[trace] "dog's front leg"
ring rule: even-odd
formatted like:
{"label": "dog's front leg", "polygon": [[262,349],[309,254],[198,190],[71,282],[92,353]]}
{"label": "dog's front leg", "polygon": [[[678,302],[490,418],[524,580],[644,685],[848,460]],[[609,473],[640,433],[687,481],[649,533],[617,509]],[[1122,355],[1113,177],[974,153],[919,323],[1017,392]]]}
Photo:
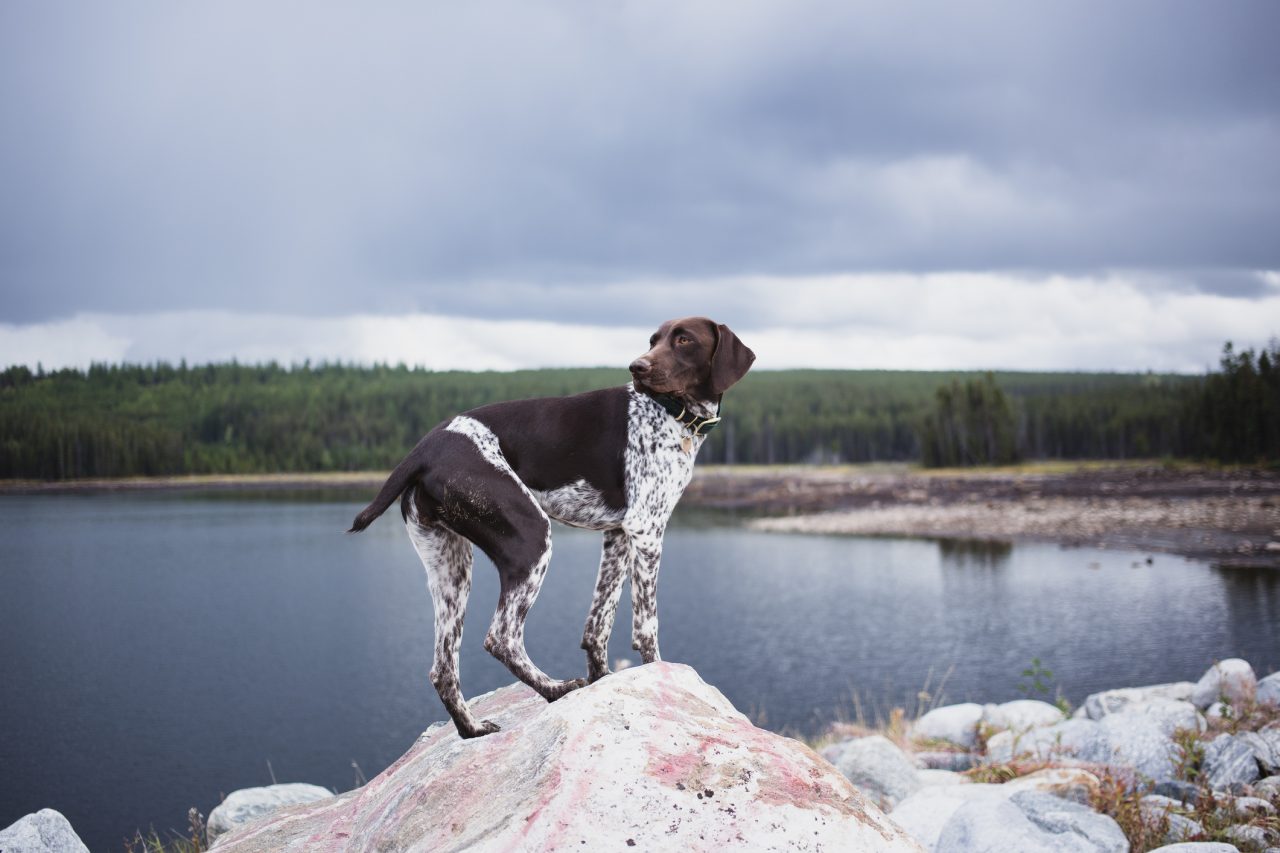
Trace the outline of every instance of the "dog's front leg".
{"label": "dog's front leg", "polygon": [[631,540],[634,553],[631,578],[633,621],[633,649],[640,652],[643,664],[660,660],[658,640],[658,624],[656,598],[656,587],[661,553],[662,535],[660,531],[654,534],[632,536]]}
{"label": "dog's front leg", "polygon": [[602,555],[595,592],[584,630],[582,647],[587,653],[590,682],[594,682],[610,672],[607,660],[608,641],[614,624],[622,586],[628,575],[632,558],[631,546],[627,534],[619,529],[605,531]]}

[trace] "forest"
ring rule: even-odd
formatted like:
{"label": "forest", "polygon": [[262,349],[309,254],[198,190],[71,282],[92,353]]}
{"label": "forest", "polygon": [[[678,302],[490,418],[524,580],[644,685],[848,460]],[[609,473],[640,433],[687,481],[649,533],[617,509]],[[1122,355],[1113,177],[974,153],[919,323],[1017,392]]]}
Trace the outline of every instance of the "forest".
{"label": "forest", "polygon": [[[812,370],[754,371],[725,396],[722,426],[711,433],[699,456],[701,464],[854,463],[877,461],[917,461],[929,465],[999,464],[1021,459],[1112,459],[1180,457],[1273,465],[1280,457],[1280,349],[1275,342],[1260,352],[1225,348],[1219,370],[1200,376],[1162,374]],[[0,372],[0,478],[43,479],[161,475],[378,470],[390,468],[432,427],[451,415],[495,400],[566,394],[627,382],[623,369],[567,369],[503,372],[437,372],[400,366],[232,364],[93,365],[87,370],[32,371],[19,365]]]}

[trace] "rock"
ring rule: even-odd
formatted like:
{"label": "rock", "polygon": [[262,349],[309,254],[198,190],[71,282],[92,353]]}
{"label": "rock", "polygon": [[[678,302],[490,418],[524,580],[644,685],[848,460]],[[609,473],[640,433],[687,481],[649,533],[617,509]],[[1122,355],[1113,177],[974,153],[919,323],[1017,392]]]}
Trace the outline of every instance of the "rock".
{"label": "rock", "polygon": [[965,784],[973,784],[969,777],[957,772],[940,769],[923,769],[916,772],[923,787],[934,786],[947,786]]}
{"label": "rock", "polygon": [[1280,773],[1280,729],[1272,728],[1254,732],[1248,732],[1240,733],[1237,737],[1249,745],[1255,760],[1260,767],[1263,773],[1270,775]]}
{"label": "rock", "polygon": [[893,810],[891,818],[910,833],[928,849],[943,850],[936,845],[943,828],[957,810],[968,801],[983,799],[1006,800],[1017,794],[1030,791],[1050,794],[1083,803],[1088,801],[1089,791],[1098,789],[1099,781],[1093,774],[1083,770],[1067,768],[1052,768],[1015,779],[1005,784],[978,784],[943,786],[928,786],[907,798]]}
{"label": "rock", "polygon": [[1176,779],[1162,781],[1156,784],[1154,788],[1155,793],[1185,804],[1194,805],[1199,801],[1199,788],[1193,783]]}
{"label": "rock", "polygon": [[983,707],[976,703],[963,703],[939,707],[928,712],[915,721],[911,730],[913,738],[920,740],[941,740],[969,749],[976,744],[977,726],[983,715]]}
{"label": "rock", "polygon": [[88,853],[88,849],[75,832],[67,818],[54,809],[47,808],[23,817],[0,832],[0,850],[4,853]]}
{"label": "rock", "polygon": [[1261,704],[1280,705],[1280,671],[1269,675],[1259,681],[1256,687],[1256,701]]}
{"label": "rock", "polygon": [[237,790],[226,796],[222,802],[210,812],[206,825],[208,841],[212,844],[220,835],[254,821],[286,806],[315,802],[334,796],[332,792],[322,787],[304,783],[287,783]]}
{"label": "rock", "polygon": [[914,752],[915,763],[919,766],[928,769],[946,770],[959,772],[971,769],[980,763],[979,757],[971,753],[963,752],[937,751]]}
{"label": "rock", "polygon": [[876,735],[847,741],[832,762],[841,773],[866,796],[883,808],[889,809],[921,787],[917,769],[905,752],[883,736]]}
{"label": "rock", "polygon": [[1224,733],[1219,735],[1205,747],[1203,766],[1205,773],[1205,782],[1214,790],[1230,789],[1231,785],[1251,783],[1259,778],[1258,767],[1249,744],[1239,737]]}
{"label": "rock", "polygon": [[1157,720],[1142,713],[1123,712],[1108,715],[1099,724],[1099,739],[1094,743],[1092,751],[1079,756],[1085,760],[1131,767],[1139,774],[1155,782],[1176,778],[1179,759],[1177,747]]}
{"label": "rock", "polygon": [[748,844],[752,850],[918,851],[920,847],[834,769],[801,743],[757,728],[688,666],[658,662],[617,672],[550,704],[519,683],[476,698],[470,704],[478,716],[500,724],[501,732],[462,741],[451,723],[433,725],[397,762],[362,788],[317,803],[288,807],[219,838],[215,853],[356,849],[415,850],[544,850],[557,849],[716,850]]}
{"label": "rock", "polygon": [[1266,847],[1269,841],[1267,833],[1262,827],[1251,825],[1234,825],[1226,828],[1223,834],[1233,843],[1259,849]]}
{"label": "rock", "polygon": [[1252,668],[1247,662],[1241,659],[1234,658],[1221,661],[1210,667],[1196,684],[1190,700],[1200,709],[1206,709],[1214,702],[1224,698],[1233,705],[1253,700],[1256,692],[1257,680]]}
{"label": "rock", "polygon": [[1167,845],[1153,849],[1149,853],[1240,853],[1234,845],[1220,842],[1183,842]]}
{"label": "rock", "polygon": [[994,729],[1021,732],[1034,728],[1052,725],[1064,721],[1064,716],[1060,709],[1046,702],[1035,700],[1016,700],[997,705],[991,704],[983,706],[982,723]]}
{"label": "rock", "polygon": [[1172,736],[1177,730],[1188,730],[1202,733],[1207,727],[1205,719],[1189,701],[1158,697],[1151,697],[1141,701],[1132,703],[1115,713],[1126,716],[1133,715],[1143,716],[1155,722],[1166,736]]}
{"label": "rock", "polygon": [[1280,775],[1274,775],[1265,778],[1253,784],[1252,788],[1255,795],[1265,798],[1270,799],[1280,796]]}
{"label": "rock", "polygon": [[1091,753],[1100,731],[1100,724],[1091,720],[1071,719],[1051,726],[1030,730],[1024,733],[1002,732],[991,737],[987,743],[987,758],[989,763],[1006,763],[1021,755],[1039,759],[1063,757],[1076,757],[1080,752]]}
{"label": "rock", "polygon": [[1166,822],[1167,830],[1163,840],[1167,843],[1175,843],[1188,840],[1204,833],[1204,827],[1198,822],[1180,813],[1181,805],[1178,801],[1159,795],[1148,795],[1141,798],[1139,805],[1145,821],[1153,824],[1161,820]]}
{"label": "rock", "polygon": [[1127,853],[1129,844],[1119,826],[1109,817],[1094,812],[1086,807],[1045,794],[1023,791],[1006,800],[981,799],[967,802],[954,812],[941,831],[934,849],[940,851],[1021,851],[1025,853],[1044,851],[1112,851]]}
{"label": "rock", "polygon": [[1276,810],[1272,804],[1264,799],[1252,796],[1242,796],[1234,799],[1231,804],[1233,810],[1235,814],[1246,818],[1257,815],[1265,815],[1274,814]]}
{"label": "rock", "polygon": [[1182,701],[1189,701],[1196,685],[1189,682],[1176,682],[1132,688],[1124,688],[1106,691],[1089,695],[1082,706],[1086,715],[1092,720],[1100,720],[1106,715],[1117,712],[1134,703],[1142,703],[1154,698]]}

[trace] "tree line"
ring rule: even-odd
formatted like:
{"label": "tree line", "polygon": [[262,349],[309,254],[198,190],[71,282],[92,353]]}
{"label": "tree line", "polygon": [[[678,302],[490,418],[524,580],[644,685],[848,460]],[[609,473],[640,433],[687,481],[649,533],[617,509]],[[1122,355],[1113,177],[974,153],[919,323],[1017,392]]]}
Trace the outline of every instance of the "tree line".
{"label": "tree line", "polygon": [[[626,371],[606,368],[470,373],[393,366],[232,364],[96,364],[85,370],[43,371],[14,366],[0,373],[0,477],[46,479],[151,475],[377,470],[392,467],[431,427],[456,413],[496,400],[566,394],[627,382]],[[725,397],[723,425],[711,433],[699,462],[753,464],[886,461],[923,461],[929,464],[985,464],[1019,458],[1122,458],[1184,456],[1248,462],[1280,459],[1278,351],[1274,343],[1261,353],[1225,351],[1220,371],[1204,376],[1154,374],[793,370],[753,372]]]}

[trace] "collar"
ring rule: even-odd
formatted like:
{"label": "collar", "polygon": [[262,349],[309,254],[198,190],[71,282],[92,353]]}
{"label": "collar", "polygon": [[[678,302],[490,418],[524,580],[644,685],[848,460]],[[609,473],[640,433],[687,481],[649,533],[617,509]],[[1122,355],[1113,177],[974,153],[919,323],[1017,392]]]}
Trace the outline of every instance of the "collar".
{"label": "collar", "polygon": [[721,417],[701,417],[688,409],[687,405],[674,395],[653,393],[648,395],[657,402],[673,417],[680,423],[689,428],[694,436],[703,436],[717,425],[720,421]]}

